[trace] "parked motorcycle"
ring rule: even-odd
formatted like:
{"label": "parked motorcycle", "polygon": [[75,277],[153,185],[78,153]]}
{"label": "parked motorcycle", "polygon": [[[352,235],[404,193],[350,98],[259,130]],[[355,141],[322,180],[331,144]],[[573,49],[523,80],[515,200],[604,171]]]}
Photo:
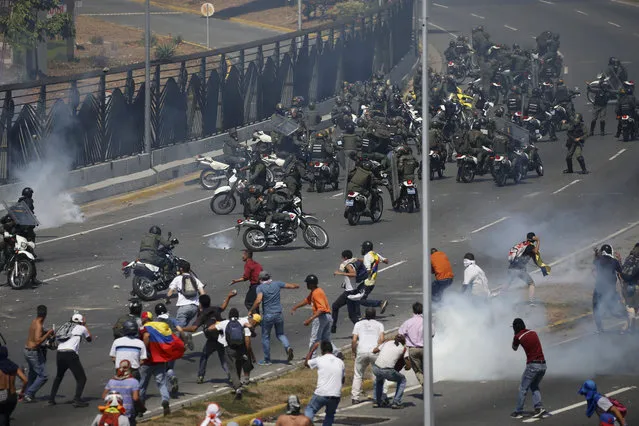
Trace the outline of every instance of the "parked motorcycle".
{"label": "parked motorcycle", "polygon": [[430,180],[434,180],[435,174],[436,172],[440,179],[443,177],[445,168],[445,158],[438,152],[430,149],[429,153],[430,171],[429,170],[430,176],[429,175]]}
{"label": "parked motorcycle", "polygon": [[605,91],[607,94],[608,102],[617,100],[617,89],[620,84],[614,81],[608,76],[603,73],[597,75],[595,80],[586,83],[586,94],[587,98],[590,103],[594,103],[594,100],[598,92]]}
{"label": "parked motorcycle", "polygon": [[179,262],[183,260],[173,254],[173,250],[180,242],[175,238],[171,238],[171,232],[167,235],[171,244],[163,249],[163,253],[166,257],[168,264],[168,268],[166,272],[162,270],[157,266],[137,259],[133,261],[124,261],[122,264],[122,271],[125,278],[129,278],[133,273],[132,288],[131,295],[136,296],[145,301],[151,301],[155,299],[158,292],[167,290],[172,280],[177,274]]}
{"label": "parked motorcycle", "polygon": [[14,235],[4,232],[4,238],[7,245],[5,251],[1,253],[0,270],[5,270],[7,273],[9,286],[14,289],[22,289],[32,283],[35,276],[36,269],[34,252],[35,248],[35,243],[27,240],[26,238],[20,235]]}
{"label": "parked motorcycle", "polygon": [[204,167],[199,178],[201,186],[205,189],[210,190],[214,190],[218,188],[223,180],[226,178],[230,165],[220,161],[218,161],[209,156],[196,155],[196,161],[200,167]]}
{"label": "parked motorcycle", "polygon": [[621,132],[624,143],[635,139],[637,135],[637,124],[633,118],[629,115],[625,114],[620,117],[621,123]]}
{"label": "parked motorcycle", "polygon": [[210,208],[215,214],[222,215],[227,215],[234,211],[237,204],[236,193],[242,202],[243,201],[247,184],[246,180],[239,177],[236,169],[229,170],[228,185],[223,186],[216,189],[210,203]]}
{"label": "parked motorcycle", "polygon": [[527,165],[527,171],[536,171],[537,175],[541,177],[544,175],[544,169],[542,161],[539,155],[538,148],[533,143],[530,143],[524,148],[524,152],[528,158]]}
{"label": "parked motorcycle", "polygon": [[289,220],[286,224],[280,223],[271,223],[270,227],[267,227],[266,223],[253,218],[243,219],[238,219],[236,227],[239,236],[241,228],[247,228],[244,233],[242,238],[246,249],[253,251],[263,251],[269,246],[281,246],[289,244],[296,240],[298,233],[298,228],[302,230],[302,234],[305,241],[311,248],[318,249],[323,249],[327,247],[329,243],[329,238],[327,233],[320,225],[309,223],[311,221],[318,221],[315,217],[304,214],[301,210],[301,198],[295,197],[292,204],[291,212],[283,212],[289,215]]}

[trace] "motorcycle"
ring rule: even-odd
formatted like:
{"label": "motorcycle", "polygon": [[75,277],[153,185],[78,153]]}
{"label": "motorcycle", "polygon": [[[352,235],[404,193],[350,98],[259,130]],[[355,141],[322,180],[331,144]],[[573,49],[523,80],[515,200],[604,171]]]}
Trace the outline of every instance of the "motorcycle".
{"label": "motorcycle", "polygon": [[333,190],[337,190],[339,186],[339,182],[340,168],[337,159],[334,157],[328,160],[316,161],[310,161],[309,166],[313,172],[316,191],[319,193],[323,192],[326,184],[331,184]]}
{"label": "motorcycle", "polygon": [[473,181],[476,175],[483,175],[487,173],[493,173],[493,164],[494,154],[493,150],[485,146],[481,146],[488,156],[485,160],[481,168],[478,162],[478,158],[474,156],[465,154],[458,154],[457,157],[458,168],[461,168],[460,175],[461,182],[468,183]]}
{"label": "motorcycle", "polygon": [[137,259],[133,261],[124,261],[122,264],[122,273],[127,280],[133,273],[132,288],[131,295],[139,298],[144,301],[151,301],[155,299],[158,292],[167,290],[173,278],[177,275],[178,263],[183,260],[173,254],[173,248],[180,243],[176,238],[171,238],[171,232],[168,236],[170,243],[169,247],[165,247],[163,251],[169,266],[168,272],[163,271],[159,267],[147,262]]}
{"label": "motorcycle", "polygon": [[222,181],[226,176],[230,165],[216,160],[209,156],[196,155],[196,161],[199,166],[205,168],[200,174],[199,180],[202,187],[208,190],[214,190],[218,188]]}
{"label": "motorcycle", "polygon": [[498,187],[504,186],[508,178],[512,178],[515,184],[519,183],[524,176],[523,155],[523,151],[517,149],[510,156],[496,155],[494,159],[494,163],[493,167],[494,171],[494,179]]}
{"label": "motorcycle", "polygon": [[329,237],[325,230],[319,225],[309,223],[309,221],[317,221],[315,217],[304,214],[301,210],[301,198],[295,197],[292,203],[292,212],[282,212],[289,215],[288,227],[278,223],[272,223],[268,229],[266,223],[253,218],[243,219],[238,219],[236,228],[239,234],[242,227],[247,228],[243,235],[243,243],[248,250],[255,251],[264,251],[269,245],[276,246],[281,246],[289,244],[295,241],[298,234],[297,229],[301,229],[304,240],[312,249],[323,249],[327,247],[329,243]]}
{"label": "motorcycle", "polygon": [[6,270],[8,277],[8,283],[11,288],[16,289],[21,289],[32,283],[36,273],[35,258],[33,253],[35,249],[35,243],[27,240],[25,237],[16,234],[14,235],[4,232],[4,238],[7,243],[6,252],[1,254],[2,260],[0,270]]}
{"label": "motorcycle", "polygon": [[605,91],[607,94],[608,101],[616,101],[617,97],[617,89],[620,84],[611,79],[610,76],[601,73],[597,75],[595,80],[586,83],[586,94],[587,98],[590,103],[594,103],[594,100],[597,94],[602,91]]}
{"label": "motorcycle", "polygon": [[354,226],[358,224],[361,216],[366,216],[371,217],[373,223],[377,222],[382,218],[383,208],[382,190],[377,186],[375,184],[371,190],[373,198],[371,205],[371,212],[366,212],[367,197],[358,192],[352,191],[348,192],[345,202],[345,216],[348,221],[349,225]]}
{"label": "motorcycle", "polygon": [[429,175],[430,180],[434,180],[435,174],[436,172],[440,179],[443,178],[445,167],[445,159],[439,152],[432,150],[429,151],[430,171],[429,170],[430,177]]}
{"label": "motorcycle", "polygon": [[637,124],[633,118],[629,114],[625,114],[620,116],[621,124],[621,132],[624,143],[635,139],[637,135]]}
{"label": "motorcycle", "polygon": [[524,153],[528,156],[527,167],[527,171],[536,171],[537,175],[541,177],[544,175],[544,171],[543,164],[538,152],[538,148],[532,143],[529,143],[524,149]]}
{"label": "motorcycle", "polygon": [[215,214],[222,215],[230,214],[235,209],[237,202],[235,194],[239,195],[240,201],[244,200],[247,181],[239,177],[236,169],[229,170],[228,185],[223,186],[216,189],[210,203],[210,208]]}
{"label": "motorcycle", "polygon": [[409,213],[413,213],[416,207],[415,199],[417,196],[417,190],[415,182],[411,180],[406,180],[401,183],[400,190],[400,197],[396,203],[396,211],[405,211]]}
{"label": "motorcycle", "polygon": [[455,61],[449,61],[447,65],[448,65],[448,73],[453,75],[457,84],[462,84],[467,77],[469,70],[467,66],[462,59]]}

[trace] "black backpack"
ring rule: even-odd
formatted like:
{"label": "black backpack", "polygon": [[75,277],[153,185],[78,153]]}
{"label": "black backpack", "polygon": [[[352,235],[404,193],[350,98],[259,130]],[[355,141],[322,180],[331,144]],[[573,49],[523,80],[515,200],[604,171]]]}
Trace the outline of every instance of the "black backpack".
{"label": "black backpack", "polygon": [[234,318],[229,320],[224,333],[228,346],[236,349],[244,347],[244,328],[237,318]]}
{"label": "black backpack", "polygon": [[364,281],[368,278],[369,278],[369,273],[365,266],[363,262],[359,260],[356,261],[352,263],[352,264],[356,272],[356,283],[360,283]]}
{"label": "black backpack", "polygon": [[123,326],[124,322],[130,319],[134,319],[131,315],[127,314],[118,318],[118,319],[112,328],[113,329],[113,333],[114,339],[124,337],[123,330]]}

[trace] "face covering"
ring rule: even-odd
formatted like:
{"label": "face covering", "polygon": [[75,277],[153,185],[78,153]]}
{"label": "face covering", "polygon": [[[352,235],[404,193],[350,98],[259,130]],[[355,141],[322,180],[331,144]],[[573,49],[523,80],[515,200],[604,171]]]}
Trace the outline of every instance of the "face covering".
{"label": "face covering", "polygon": [[475,263],[475,261],[467,259],[463,259],[463,263],[465,268]]}

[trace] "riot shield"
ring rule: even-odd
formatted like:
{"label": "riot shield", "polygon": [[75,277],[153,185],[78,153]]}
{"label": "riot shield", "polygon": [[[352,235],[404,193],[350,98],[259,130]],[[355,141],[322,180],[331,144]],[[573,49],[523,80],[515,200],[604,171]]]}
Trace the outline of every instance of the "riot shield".
{"label": "riot shield", "polygon": [[301,126],[294,120],[277,114],[274,114],[269,121],[269,125],[271,130],[285,136],[289,136],[296,132]]}
{"label": "riot shield", "polygon": [[393,204],[399,195],[399,186],[400,184],[398,176],[397,158],[394,151],[390,151],[387,155],[389,161],[391,166],[390,169],[390,174],[389,178],[390,182],[390,188],[392,188],[392,197],[391,197]]}
{"label": "riot shield", "polygon": [[8,214],[17,225],[26,226],[38,226],[39,222],[33,213],[29,208],[24,201],[17,202],[10,207],[5,200],[3,204]]}
{"label": "riot shield", "polygon": [[530,139],[530,134],[528,130],[522,127],[521,127],[510,121],[502,118],[498,118],[495,120],[496,124],[496,130],[502,134],[506,135],[517,143],[522,147],[529,145]]}

